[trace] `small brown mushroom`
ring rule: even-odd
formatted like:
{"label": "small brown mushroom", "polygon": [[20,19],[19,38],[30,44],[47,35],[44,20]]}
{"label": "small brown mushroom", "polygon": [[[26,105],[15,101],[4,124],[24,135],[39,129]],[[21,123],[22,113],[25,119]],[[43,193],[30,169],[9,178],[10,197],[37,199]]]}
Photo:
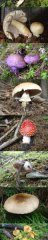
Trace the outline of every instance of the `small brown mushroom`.
{"label": "small brown mushroom", "polygon": [[30,25],[30,29],[34,36],[39,37],[41,33],[42,34],[44,31],[44,27],[42,23],[38,22],[34,22]]}

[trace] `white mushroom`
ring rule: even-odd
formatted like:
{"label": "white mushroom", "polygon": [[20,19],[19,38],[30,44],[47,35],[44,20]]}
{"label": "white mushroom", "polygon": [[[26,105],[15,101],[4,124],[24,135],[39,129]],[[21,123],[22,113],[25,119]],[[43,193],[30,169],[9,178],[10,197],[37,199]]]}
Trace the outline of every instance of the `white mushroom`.
{"label": "white mushroom", "polygon": [[41,33],[42,34],[44,31],[44,27],[42,23],[38,22],[34,22],[30,25],[30,29],[34,36],[39,37]]}
{"label": "white mushroom", "polygon": [[30,213],[37,209],[39,205],[39,200],[35,195],[31,194],[23,193],[18,193],[20,194],[16,194],[10,197],[5,201],[4,206],[5,210],[11,213],[18,214],[25,214]]}
{"label": "white mushroom", "polygon": [[20,102],[22,102],[22,106],[25,108],[27,104],[27,103],[31,101],[31,97],[32,97],[38,94],[41,94],[41,90],[40,86],[34,83],[30,82],[24,82],[18,85],[14,88],[12,94],[12,98],[15,94],[16,98],[18,96]]}
{"label": "white mushroom", "polygon": [[25,23],[27,20],[26,14],[21,10],[16,10],[18,11],[13,11],[7,14],[4,19],[3,24],[3,30],[7,38],[12,39],[13,38],[12,35],[16,38],[20,35],[18,34],[21,34],[28,37],[32,37],[30,36],[32,35],[30,31],[23,23]]}

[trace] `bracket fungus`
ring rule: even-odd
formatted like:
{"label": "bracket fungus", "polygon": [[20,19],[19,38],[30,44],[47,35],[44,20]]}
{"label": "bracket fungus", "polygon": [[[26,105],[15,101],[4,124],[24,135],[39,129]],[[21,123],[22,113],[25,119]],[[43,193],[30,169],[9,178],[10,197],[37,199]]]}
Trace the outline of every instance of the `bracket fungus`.
{"label": "bracket fungus", "polygon": [[37,131],[37,128],[35,123],[28,119],[25,119],[22,123],[20,128],[19,131],[22,136],[23,136],[23,141],[22,139],[23,143],[31,144],[30,143],[31,137],[35,135]]}
{"label": "bracket fungus", "polygon": [[38,38],[40,35],[41,34],[44,32],[44,27],[42,23],[38,22],[34,22],[30,25],[30,29],[34,36],[36,36]]}
{"label": "bracket fungus", "polygon": [[35,95],[40,94],[41,94],[41,90],[40,86],[34,83],[30,82],[24,82],[18,85],[14,88],[12,93],[12,97],[15,95],[17,99],[17,95],[20,102],[21,102],[24,109],[25,109],[26,105],[31,101],[31,96],[33,98]]}
{"label": "bracket fungus", "polygon": [[32,34],[28,28],[24,23],[26,23],[27,19],[25,12],[24,12],[21,10],[14,10],[16,11],[9,12],[5,17],[3,23],[3,30],[7,38],[12,39],[13,39],[13,35],[15,39],[20,35],[21,35],[25,36],[29,38],[33,35]]}
{"label": "bracket fungus", "polygon": [[23,193],[18,193],[20,194],[16,194],[10,197],[5,201],[4,205],[4,209],[9,212],[15,214],[26,214],[30,213],[34,211],[38,208],[39,204],[39,200],[35,195],[31,194]]}

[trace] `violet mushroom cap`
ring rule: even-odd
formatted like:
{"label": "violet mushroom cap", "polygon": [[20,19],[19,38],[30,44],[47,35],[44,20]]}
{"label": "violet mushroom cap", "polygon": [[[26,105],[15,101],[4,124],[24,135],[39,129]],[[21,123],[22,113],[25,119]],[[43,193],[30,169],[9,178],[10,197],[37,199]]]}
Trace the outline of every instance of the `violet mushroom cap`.
{"label": "violet mushroom cap", "polygon": [[26,67],[26,64],[23,57],[24,56],[20,56],[22,55],[18,53],[14,54],[10,54],[6,59],[6,65],[7,63],[8,67],[13,68],[13,67],[18,69],[22,69]]}
{"label": "violet mushroom cap", "polygon": [[38,208],[39,204],[39,200],[35,195],[31,194],[23,193],[18,193],[20,194],[16,194],[10,197],[5,201],[4,205],[4,209],[9,212],[15,214],[27,214],[32,212]]}
{"label": "violet mushroom cap", "polygon": [[23,137],[23,145],[25,143],[30,144],[30,140],[32,136],[34,136],[37,132],[37,128],[35,123],[28,119],[25,119],[22,123],[20,128],[19,131],[20,133]]}
{"label": "violet mushroom cap", "polygon": [[25,63],[30,64],[28,65],[33,64],[37,64],[39,62],[40,58],[38,54],[33,55],[31,54],[27,54],[24,58]]}

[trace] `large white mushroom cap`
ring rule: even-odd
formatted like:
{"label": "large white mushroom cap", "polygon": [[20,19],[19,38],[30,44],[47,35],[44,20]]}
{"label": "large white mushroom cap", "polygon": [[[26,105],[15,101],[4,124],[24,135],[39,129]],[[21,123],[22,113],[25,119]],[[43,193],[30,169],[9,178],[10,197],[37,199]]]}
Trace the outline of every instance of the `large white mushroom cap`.
{"label": "large white mushroom cap", "polygon": [[39,205],[39,199],[34,195],[29,194],[25,193],[18,193],[20,194],[16,194],[10,197],[5,201],[4,206],[5,210],[11,213],[18,214],[25,214],[30,213],[37,209]]}
{"label": "large white mushroom cap", "polygon": [[20,97],[21,95],[22,97],[22,92],[25,92],[31,95],[32,96],[34,96],[38,94],[41,94],[41,90],[42,91],[40,86],[34,83],[30,82],[24,82],[18,85],[13,89],[12,96],[17,95]]}

